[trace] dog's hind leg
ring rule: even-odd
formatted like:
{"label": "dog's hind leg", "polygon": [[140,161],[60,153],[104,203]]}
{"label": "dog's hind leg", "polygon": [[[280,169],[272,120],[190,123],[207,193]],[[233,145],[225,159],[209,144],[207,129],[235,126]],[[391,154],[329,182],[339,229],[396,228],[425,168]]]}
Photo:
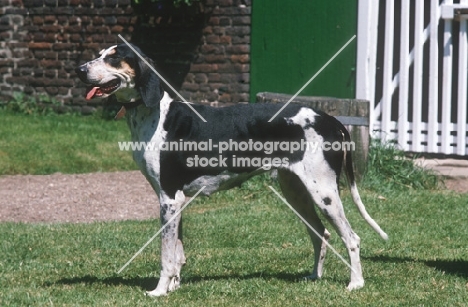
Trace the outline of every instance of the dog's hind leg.
{"label": "dog's hind leg", "polygon": [[[346,247],[349,257],[351,269],[351,279],[348,285],[348,290],[358,289],[364,287],[364,279],[362,275],[361,263],[359,254],[361,238],[352,230],[351,226],[346,218],[340,196],[338,192],[337,175],[325,161],[321,163],[307,164],[299,163],[293,166],[292,170],[300,179],[307,189],[315,203],[322,213],[328,219],[335,229]],[[314,174],[314,178],[310,177]]]}
{"label": "dog's hind leg", "polygon": [[330,234],[326,229],[317,214],[315,210],[313,201],[305,186],[297,176],[289,171],[283,170],[278,170],[278,179],[282,192],[286,199],[305,220],[313,227],[317,234],[308,227],[307,229],[313,245],[314,251],[314,266],[312,274],[306,277],[308,279],[315,280],[321,278],[323,271],[323,266],[325,258],[327,245],[323,240],[329,241]]}
{"label": "dog's hind leg", "polygon": [[[350,290],[362,288],[364,284],[360,259],[360,238],[352,229],[345,215],[342,203],[338,191],[337,177],[335,172],[326,163],[316,164],[313,167],[305,165],[294,171],[299,177],[306,187],[315,203],[324,215],[330,222],[338,233],[344,243],[349,255],[351,270],[351,275],[350,282],[347,288]],[[310,178],[310,174],[315,174],[314,178]]]}
{"label": "dog's hind leg", "polygon": [[165,295],[169,292],[177,289],[180,285],[180,272],[182,267],[185,263],[185,257],[182,243],[179,237],[179,229],[181,218],[181,214],[175,215],[182,207],[185,201],[185,197],[183,191],[177,191],[173,200],[162,192],[161,191],[160,202],[160,212],[161,226],[168,224],[162,232],[161,253],[161,265],[162,267],[158,284],[155,290],[146,293],[150,296],[160,296]]}

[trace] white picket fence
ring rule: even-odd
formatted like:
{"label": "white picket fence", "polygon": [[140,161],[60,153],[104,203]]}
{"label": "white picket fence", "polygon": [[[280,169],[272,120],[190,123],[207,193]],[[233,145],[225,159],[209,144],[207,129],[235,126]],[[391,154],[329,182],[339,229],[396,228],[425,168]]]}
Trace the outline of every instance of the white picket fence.
{"label": "white picket fence", "polygon": [[[468,0],[451,1],[427,0],[359,0],[358,31],[357,85],[356,98],[369,100],[374,107],[371,111],[370,126],[375,136],[385,140],[396,140],[401,148],[406,151],[462,155],[468,155],[467,138],[468,44]],[[384,18],[379,18],[379,11]]]}

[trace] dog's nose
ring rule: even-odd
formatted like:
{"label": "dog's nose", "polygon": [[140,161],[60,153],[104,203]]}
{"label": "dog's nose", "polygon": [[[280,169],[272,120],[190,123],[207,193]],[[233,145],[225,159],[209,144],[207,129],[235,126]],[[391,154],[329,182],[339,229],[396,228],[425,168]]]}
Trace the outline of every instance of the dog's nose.
{"label": "dog's nose", "polygon": [[76,73],[81,80],[86,80],[87,75],[88,71],[86,65],[82,65],[78,67],[75,70]]}

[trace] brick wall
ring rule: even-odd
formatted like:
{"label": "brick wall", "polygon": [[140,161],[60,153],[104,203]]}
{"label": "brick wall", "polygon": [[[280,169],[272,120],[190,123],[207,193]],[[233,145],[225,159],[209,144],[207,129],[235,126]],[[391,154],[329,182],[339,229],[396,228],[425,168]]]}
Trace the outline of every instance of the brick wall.
{"label": "brick wall", "polygon": [[213,101],[237,103],[249,101],[250,61],[251,1],[241,1],[226,0],[212,2],[218,2],[219,6],[213,8],[206,25],[203,29],[201,43],[197,50],[197,57],[193,62],[182,86],[182,93],[196,101]]}
{"label": "brick wall", "polygon": [[137,12],[129,0],[0,0],[0,99],[5,99],[18,91],[33,95],[44,92],[60,100],[67,107],[91,113],[102,101],[84,101],[84,86],[77,78],[73,70],[79,64],[96,57],[99,50],[119,42],[118,33],[133,42],[156,61],[157,68],[186,99],[203,102],[235,103],[248,100],[249,95],[250,11],[250,0],[206,0],[204,5],[186,12],[167,10],[163,7],[151,7],[149,11]]}

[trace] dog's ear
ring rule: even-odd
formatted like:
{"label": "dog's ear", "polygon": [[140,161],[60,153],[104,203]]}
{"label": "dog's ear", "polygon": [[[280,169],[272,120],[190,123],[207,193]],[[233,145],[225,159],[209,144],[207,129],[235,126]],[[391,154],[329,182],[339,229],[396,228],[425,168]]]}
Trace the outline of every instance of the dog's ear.
{"label": "dog's ear", "polygon": [[[163,88],[159,78],[151,68],[145,62],[138,58],[138,68],[139,72],[137,73],[136,86],[144,103],[148,107],[154,107],[158,106],[164,94]],[[153,61],[146,57],[145,58],[150,65],[153,65]]]}

